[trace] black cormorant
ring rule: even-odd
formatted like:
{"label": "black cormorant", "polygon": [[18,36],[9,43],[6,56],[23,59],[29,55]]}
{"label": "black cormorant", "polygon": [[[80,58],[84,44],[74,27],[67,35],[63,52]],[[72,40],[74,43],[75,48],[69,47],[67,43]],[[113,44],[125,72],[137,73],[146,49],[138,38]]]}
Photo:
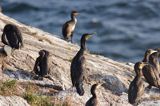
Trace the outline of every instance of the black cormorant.
{"label": "black cormorant", "polygon": [[85,106],[98,106],[98,102],[96,93],[95,89],[96,91],[96,87],[97,88],[102,84],[94,84],[93,86],[92,84],[91,91],[92,97],[86,102]]}
{"label": "black cormorant", "polygon": [[2,38],[1,38],[3,43],[6,45],[8,45],[13,48],[18,49],[23,46],[23,41],[22,36],[20,31],[16,26],[11,24],[7,24],[7,26],[6,24],[3,30]]}
{"label": "black cormorant", "polygon": [[82,96],[84,93],[83,84],[85,67],[84,68],[85,62],[84,52],[86,49],[86,45],[85,47],[86,40],[90,38],[91,36],[91,34],[83,34],[82,38],[81,39],[81,47],[77,54],[76,55],[73,59],[71,63],[71,78],[73,87],[76,87],[77,91],[78,94]]}
{"label": "black cormorant", "polygon": [[144,83],[142,79],[143,76],[142,71],[143,67],[147,64],[143,62],[137,62],[134,66],[134,70],[136,74],[136,75],[133,81],[130,83],[128,93],[128,99],[129,103],[133,104],[137,104],[144,92],[145,88]]}
{"label": "black cormorant", "polygon": [[160,53],[159,52],[156,52],[152,53],[149,57],[149,61],[147,65],[145,65],[142,71],[145,78],[149,85],[148,87],[149,89],[153,86],[158,87],[156,88],[160,88],[160,78],[159,63],[159,59],[158,58]]}
{"label": "black cormorant", "polygon": [[35,65],[33,71],[34,71],[37,76],[38,74],[38,76],[43,78],[44,76],[48,74],[48,60],[49,52],[45,50],[40,50],[39,52],[39,56],[36,60]]}
{"label": "black cormorant", "polygon": [[71,42],[74,42],[72,41],[73,35],[73,33],[75,29],[77,21],[76,17],[78,14],[78,12],[76,11],[72,11],[71,14],[71,20],[67,21],[63,26],[62,28],[62,32],[64,39],[68,41],[69,39],[70,38],[71,38]]}

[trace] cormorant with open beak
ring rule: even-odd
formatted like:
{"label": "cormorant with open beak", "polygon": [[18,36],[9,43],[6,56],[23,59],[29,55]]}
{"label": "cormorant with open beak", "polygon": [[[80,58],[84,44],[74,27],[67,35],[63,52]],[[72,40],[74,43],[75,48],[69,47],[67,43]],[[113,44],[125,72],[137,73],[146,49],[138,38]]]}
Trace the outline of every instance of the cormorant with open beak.
{"label": "cormorant with open beak", "polygon": [[76,17],[78,14],[78,12],[76,11],[72,11],[71,14],[71,20],[67,21],[63,26],[62,28],[62,32],[64,39],[68,41],[69,39],[70,38],[71,38],[71,42],[73,42],[73,33],[75,29],[77,21]]}
{"label": "cormorant with open beak", "polygon": [[159,63],[159,58],[158,60],[160,53],[159,52],[156,52],[152,53],[149,57],[149,61],[147,65],[145,65],[142,71],[145,78],[149,85],[148,87],[150,90],[152,86],[154,86],[158,88],[160,88],[160,78]]}
{"label": "cormorant with open beak", "polygon": [[92,97],[86,102],[85,106],[98,106],[98,102],[96,92],[96,87],[97,89],[100,85],[101,87],[101,84],[94,84],[93,86],[92,84],[91,91]]}
{"label": "cormorant with open beak", "polygon": [[2,42],[6,45],[9,45],[11,48],[18,49],[23,46],[23,41],[22,36],[20,31],[17,27],[17,26],[11,24],[7,24],[7,26],[6,24],[3,30],[3,33],[1,38]]}
{"label": "cormorant with open beak", "polygon": [[134,66],[134,70],[136,74],[136,75],[132,82],[130,83],[128,93],[128,99],[129,103],[133,104],[137,104],[141,97],[144,93],[145,87],[144,83],[142,79],[143,76],[142,71],[143,67],[147,64],[143,62],[137,62]]}
{"label": "cormorant with open beak", "polygon": [[43,79],[44,76],[48,74],[48,60],[49,52],[45,50],[40,50],[39,52],[39,56],[36,60],[35,65],[33,70],[35,73],[37,75]]}
{"label": "cormorant with open beak", "polygon": [[71,69],[70,67],[71,71],[71,78],[73,87],[76,87],[77,92],[81,97],[84,93],[83,85],[84,77],[84,73],[85,69],[84,64],[85,66],[85,60],[84,53],[86,49],[86,40],[88,40],[91,36],[93,34],[83,34],[81,40],[81,45],[80,49],[73,59],[71,63]]}

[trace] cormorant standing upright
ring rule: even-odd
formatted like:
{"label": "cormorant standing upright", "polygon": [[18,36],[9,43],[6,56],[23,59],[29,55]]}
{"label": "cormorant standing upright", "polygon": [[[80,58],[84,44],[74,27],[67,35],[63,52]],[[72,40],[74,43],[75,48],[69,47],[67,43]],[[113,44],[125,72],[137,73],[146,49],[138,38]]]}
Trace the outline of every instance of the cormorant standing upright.
{"label": "cormorant standing upright", "polygon": [[69,39],[70,38],[71,38],[71,42],[73,42],[73,38],[72,40],[73,36],[73,33],[75,29],[77,21],[76,17],[78,14],[78,12],[76,11],[72,11],[71,14],[71,20],[67,21],[63,26],[62,28],[62,32],[64,39],[68,41]]}
{"label": "cormorant standing upright", "polygon": [[154,86],[158,88],[160,88],[160,73],[159,68],[160,70],[159,65],[159,55],[160,53],[159,52],[156,52],[152,53],[149,57],[149,61],[147,65],[145,65],[142,71],[145,78],[149,85],[148,87],[150,90],[152,86]]}
{"label": "cormorant standing upright", "polygon": [[136,74],[136,75],[133,81],[130,83],[128,93],[128,99],[129,103],[133,104],[137,104],[141,97],[144,93],[145,87],[144,83],[142,79],[143,76],[142,71],[143,67],[148,63],[142,62],[137,62],[134,66],[134,70]]}
{"label": "cormorant standing upright", "polygon": [[91,91],[92,97],[86,102],[85,106],[98,106],[98,102],[96,93],[95,89],[96,91],[96,88],[100,86],[100,84],[94,84],[93,86],[92,84]]}
{"label": "cormorant standing upright", "polygon": [[71,78],[73,87],[76,87],[77,92],[81,97],[84,93],[83,85],[84,77],[84,73],[85,69],[84,64],[85,66],[85,60],[84,53],[86,49],[85,43],[87,42],[85,41],[91,37],[91,34],[83,34],[82,38],[81,39],[81,47],[80,49],[76,55],[73,59],[71,63],[71,69],[70,67],[71,71]]}
{"label": "cormorant standing upright", "polygon": [[35,73],[36,74],[41,77],[43,78],[44,76],[48,74],[48,60],[49,52],[45,50],[40,50],[39,52],[39,56],[36,60],[35,65],[33,70]]}
{"label": "cormorant standing upright", "polygon": [[16,26],[11,24],[7,24],[7,26],[6,24],[3,30],[3,33],[1,38],[2,42],[6,45],[8,45],[13,48],[18,49],[23,46],[23,41],[22,36],[20,31]]}

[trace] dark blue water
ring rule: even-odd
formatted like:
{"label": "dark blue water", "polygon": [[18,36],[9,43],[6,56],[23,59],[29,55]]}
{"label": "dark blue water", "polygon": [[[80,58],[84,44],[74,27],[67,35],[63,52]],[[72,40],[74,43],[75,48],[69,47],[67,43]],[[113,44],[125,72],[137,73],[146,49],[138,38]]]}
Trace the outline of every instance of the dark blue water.
{"label": "dark blue water", "polygon": [[3,10],[3,12],[9,16],[14,18],[26,24],[37,27],[51,33],[61,36],[61,30],[62,26],[65,21],[70,19],[70,11],[75,9],[81,13],[78,17],[78,22],[76,30],[74,36],[74,41],[78,43],[82,34],[88,32],[97,32],[97,34],[88,42],[88,46],[91,51],[95,53],[104,55],[113,59],[121,61],[127,61],[135,62],[141,60],[143,56],[144,52],[147,48],[155,48],[160,47],[160,0],[0,0],[3,2],[1,3]]}

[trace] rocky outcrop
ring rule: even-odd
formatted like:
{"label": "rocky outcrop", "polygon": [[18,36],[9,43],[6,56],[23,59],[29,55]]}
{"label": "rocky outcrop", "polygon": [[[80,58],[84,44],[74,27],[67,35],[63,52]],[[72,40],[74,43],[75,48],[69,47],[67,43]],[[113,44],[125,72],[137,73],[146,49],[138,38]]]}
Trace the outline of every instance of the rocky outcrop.
{"label": "rocky outcrop", "polygon": [[[41,94],[43,95],[47,95],[51,96],[55,98],[65,99],[69,97],[71,101],[71,105],[76,106],[74,105],[83,106],[86,102],[91,96],[90,91],[91,85],[97,82],[102,82],[104,83],[97,91],[99,103],[99,106],[106,106],[110,105],[115,106],[128,106],[130,105],[127,100],[127,92],[130,81],[133,79],[134,75],[133,69],[133,65],[128,65],[124,63],[118,62],[102,56],[98,55],[91,54],[87,51],[85,54],[87,62],[86,63],[86,77],[88,81],[84,84],[85,90],[85,95],[81,97],[75,93],[75,89],[71,89],[70,69],[70,65],[72,59],[79,49],[79,45],[69,43],[59,38],[55,35],[52,35],[48,33],[33,27],[24,25],[25,24],[20,23],[15,20],[4,15],[0,12],[0,29],[2,30],[5,24],[10,23],[17,25],[21,31],[24,39],[24,47],[19,50],[14,50],[11,55],[6,57],[2,56],[0,57],[1,69],[2,75],[1,73],[0,79],[10,79],[10,78],[18,80],[18,82],[24,83],[29,82],[34,83],[41,87],[45,86],[45,90],[43,87]],[[52,81],[44,78],[44,81],[36,81],[32,79],[32,74],[31,72],[33,68],[35,60],[38,56],[38,52],[42,49],[46,49],[50,52],[49,61],[49,66],[50,76],[52,77]],[[56,89],[56,93],[42,93],[46,90],[51,88]],[[149,103],[142,102],[142,104],[146,105]],[[2,47],[4,46],[0,41],[0,46]],[[2,33],[0,30],[0,36]],[[148,93],[145,94],[148,95]]]}
{"label": "rocky outcrop", "polygon": [[30,106],[27,102],[27,101],[20,97],[16,96],[5,96],[7,97],[0,96],[0,105],[3,106]]}

